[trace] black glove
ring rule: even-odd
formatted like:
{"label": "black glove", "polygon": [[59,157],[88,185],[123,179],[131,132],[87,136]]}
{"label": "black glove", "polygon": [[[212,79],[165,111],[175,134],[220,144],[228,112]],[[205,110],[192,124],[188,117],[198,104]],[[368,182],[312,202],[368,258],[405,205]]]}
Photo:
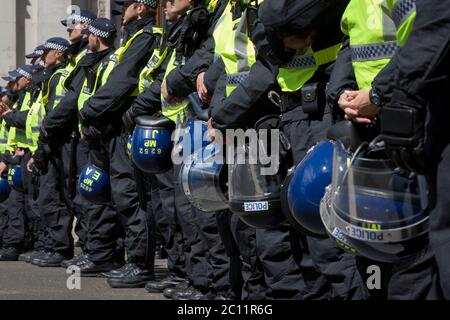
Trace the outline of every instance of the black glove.
{"label": "black glove", "polygon": [[93,126],[84,127],[84,125],[81,129],[82,134],[87,138],[90,139],[98,139],[102,138],[105,134],[103,131]]}
{"label": "black glove", "polygon": [[386,151],[392,159],[400,168],[420,174],[426,174],[427,170],[424,148],[425,138],[426,104],[424,100],[410,96],[401,90],[397,89],[393,93],[393,97],[390,103],[382,108],[381,119],[381,136],[385,143]]}
{"label": "black glove", "polygon": [[132,133],[134,129],[136,124],[135,122],[136,114],[135,116],[135,111],[133,107],[130,107],[124,114],[122,118],[122,121],[125,129],[127,133]]}
{"label": "black glove", "polygon": [[41,144],[39,144],[37,149],[33,156],[34,164],[33,162],[34,167],[39,174],[46,174],[48,170],[48,155],[45,146]]}

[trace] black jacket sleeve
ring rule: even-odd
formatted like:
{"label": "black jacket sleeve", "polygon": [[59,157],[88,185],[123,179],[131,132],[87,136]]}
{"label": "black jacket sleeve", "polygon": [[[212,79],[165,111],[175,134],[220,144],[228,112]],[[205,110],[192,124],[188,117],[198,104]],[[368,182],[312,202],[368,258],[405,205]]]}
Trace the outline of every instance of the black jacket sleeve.
{"label": "black jacket sleeve", "polygon": [[147,90],[138,96],[132,106],[134,115],[150,114],[150,115],[155,113],[161,109],[161,89],[162,79],[160,78],[154,81]]}
{"label": "black jacket sleeve", "polygon": [[74,127],[78,120],[78,111],[77,102],[84,80],[84,73],[82,69],[79,69],[71,82],[71,86],[69,91],[61,101],[57,108],[50,111],[43,120],[42,131],[46,132],[46,139],[49,140],[53,138],[61,139],[61,134],[70,134],[71,130],[70,129]]}
{"label": "black jacket sleeve", "polygon": [[80,113],[80,121],[85,125],[90,125],[98,118],[115,107],[120,102],[134,91],[138,84],[139,79],[139,75],[142,69],[148,61],[156,45],[155,36],[145,32],[136,39],[124,55],[121,63],[113,69],[107,81],[89,100],[85,102],[84,106]]}
{"label": "black jacket sleeve", "polygon": [[10,112],[3,117],[7,126],[11,127],[15,127],[20,129],[24,129],[26,125],[26,121],[28,113],[28,111],[24,111],[22,112],[18,110],[12,110],[12,112]]}
{"label": "black jacket sleeve", "polygon": [[214,58],[214,54],[215,42],[213,37],[211,36],[203,43],[202,47],[194,52],[194,54],[186,63],[182,68],[176,68],[170,72],[166,79],[168,93],[173,96],[178,97],[185,97],[196,91],[196,81],[198,76],[201,72],[206,71],[213,62]]}
{"label": "black jacket sleeve", "polygon": [[346,37],[343,42],[343,46],[334,65],[334,68],[332,73],[330,79],[327,89],[327,95],[328,101],[332,107],[336,107],[341,93],[346,89],[350,89],[355,90],[358,88],[356,80],[352,63],[351,51],[349,45],[349,39]]}
{"label": "black jacket sleeve", "polygon": [[448,1],[436,0],[416,0],[416,7],[417,14],[413,29],[406,43],[398,53],[397,62],[397,71],[395,75],[395,87],[401,88],[411,95],[421,95],[425,85],[433,80],[441,77],[448,73],[448,69],[440,67],[442,62],[441,58],[448,52],[450,43],[450,8]]}
{"label": "black jacket sleeve", "polygon": [[267,92],[274,87],[276,81],[276,77],[278,73],[278,67],[270,64],[258,59],[251,69],[248,78],[243,81],[232,93],[229,97],[222,96],[221,103],[212,107],[211,113],[213,121],[213,126],[217,129],[223,130],[229,128],[245,128],[255,120],[259,119],[263,114],[267,114],[268,109],[264,110],[266,105],[259,103],[267,97]]}
{"label": "black jacket sleeve", "polygon": [[221,58],[217,59],[205,73],[205,77],[204,79],[205,85],[208,90],[209,94],[213,94],[219,79],[221,76],[225,71],[225,66],[223,61]]}
{"label": "black jacket sleeve", "polygon": [[389,64],[384,67],[379,73],[374,80],[372,84],[372,88],[379,94],[382,100],[383,104],[390,101],[392,97],[393,88],[394,84],[394,75],[396,71],[397,67],[397,63],[398,55],[394,55]]}
{"label": "black jacket sleeve", "polygon": [[196,81],[198,76],[201,72],[205,71],[213,64],[214,58],[215,41],[213,36],[217,23],[222,16],[227,6],[227,2],[221,1],[216,9],[207,33],[206,39],[202,44],[202,45],[186,63],[183,67],[174,69],[168,76],[166,80],[168,93],[173,96],[178,97],[185,97],[196,91]]}

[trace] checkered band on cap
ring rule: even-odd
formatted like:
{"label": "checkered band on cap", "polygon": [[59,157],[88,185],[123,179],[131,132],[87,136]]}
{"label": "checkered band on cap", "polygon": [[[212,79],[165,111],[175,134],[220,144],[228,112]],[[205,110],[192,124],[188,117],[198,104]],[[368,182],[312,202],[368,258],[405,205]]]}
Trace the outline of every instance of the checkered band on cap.
{"label": "checkered band on cap", "polygon": [[42,56],[44,54],[44,50],[36,50],[32,53],[39,56]]}
{"label": "checkered band on cap", "polygon": [[93,20],[91,18],[79,15],[80,14],[71,14],[67,20],[74,20],[75,22],[82,23],[91,23]]}
{"label": "checkered band on cap", "polygon": [[150,7],[155,8],[156,8],[158,3],[157,4],[157,0],[136,0],[134,1],[142,3]]}
{"label": "checkered band on cap", "polygon": [[16,70],[18,71],[17,72],[23,76],[29,79],[32,79],[32,74],[31,74],[28,72],[20,68]]}
{"label": "checkered band on cap", "polygon": [[89,28],[89,32],[90,32],[96,36],[100,37],[101,38],[105,38],[105,39],[110,37],[111,33],[109,32],[104,31],[94,27],[91,25]]}
{"label": "checkered band on cap", "polygon": [[49,49],[58,50],[62,52],[66,51],[68,48],[68,46],[65,46],[57,43],[51,42],[47,42],[44,44],[44,48]]}

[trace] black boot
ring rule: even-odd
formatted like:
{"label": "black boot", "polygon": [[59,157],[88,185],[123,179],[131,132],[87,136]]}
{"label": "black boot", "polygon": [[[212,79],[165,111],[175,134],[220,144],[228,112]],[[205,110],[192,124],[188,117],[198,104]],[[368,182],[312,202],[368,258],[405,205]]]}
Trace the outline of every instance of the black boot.
{"label": "black boot", "polygon": [[186,289],[190,287],[189,281],[186,279],[174,287],[171,287],[164,289],[163,293],[164,297],[169,298],[167,299],[172,299],[174,293],[178,290]]}
{"label": "black boot", "polygon": [[13,247],[6,247],[8,248],[3,248],[0,252],[0,261],[18,261],[19,256],[21,253],[21,251]]}
{"label": "black boot", "polygon": [[78,266],[81,262],[83,260],[88,257],[88,255],[84,253],[83,253],[79,255],[72,258],[73,259],[66,260],[61,263],[61,267],[66,268],[66,270],[69,266],[74,265]]}
{"label": "black boot", "polygon": [[128,263],[119,268],[106,273],[103,273],[102,276],[106,278],[119,278],[123,277],[127,274],[130,269],[134,268],[134,264]]}
{"label": "black boot", "polygon": [[168,275],[168,276],[158,281],[152,281],[148,282],[145,286],[145,289],[150,293],[159,293],[163,292],[166,288],[169,288],[174,287],[181,283],[181,282],[185,280],[174,275]]}
{"label": "black boot", "polygon": [[111,288],[144,288],[146,283],[154,280],[154,273],[147,268],[141,267],[135,264],[131,264],[127,271],[123,273],[123,276],[119,277],[109,278],[107,281]]}
{"label": "black boot", "polygon": [[[33,265],[34,264],[38,265],[40,267],[59,267],[63,261],[70,259],[72,257],[65,256],[61,254],[56,252],[51,252],[53,253],[48,253],[40,259],[36,259],[32,260]],[[35,261],[37,262],[33,263]]]}
{"label": "black boot", "polygon": [[86,277],[96,277],[101,276],[102,273],[108,272],[115,269],[118,266],[113,263],[114,262],[95,263],[87,258],[85,258],[81,260],[77,266],[80,268],[81,276]]}
{"label": "black boot", "polygon": [[177,290],[172,294],[172,299],[175,300],[204,300],[206,296],[206,295],[201,292],[193,287],[188,287],[190,288]]}

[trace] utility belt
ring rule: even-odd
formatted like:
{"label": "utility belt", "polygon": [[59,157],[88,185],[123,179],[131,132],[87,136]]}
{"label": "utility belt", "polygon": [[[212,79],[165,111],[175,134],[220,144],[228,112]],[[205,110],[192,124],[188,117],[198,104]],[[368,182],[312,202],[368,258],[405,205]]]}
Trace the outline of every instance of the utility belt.
{"label": "utility belt", "polygon": [[281,113],[286,113],[300,107],[306,115],[317,117],[322,117],[324,113],[326,105],[326,84],[316,82],[305,85],[299,91],[292,93],[283,93],[280,95],[273,91],[269,92],[269,98],[272,102],[280,107]]}

